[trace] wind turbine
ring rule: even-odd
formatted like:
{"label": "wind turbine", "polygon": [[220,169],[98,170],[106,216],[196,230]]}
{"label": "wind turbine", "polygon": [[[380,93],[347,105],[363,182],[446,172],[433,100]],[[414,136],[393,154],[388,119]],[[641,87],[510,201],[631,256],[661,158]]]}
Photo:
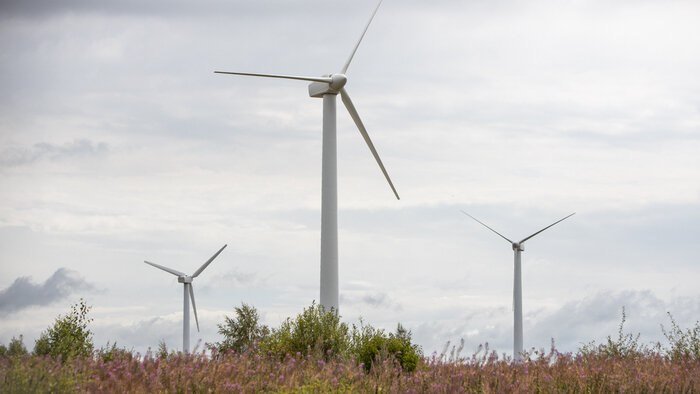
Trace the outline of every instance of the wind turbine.
{"label": "wind turbine", "polygon": [[575,212],[553,223],[530,235],[517,242],[512,241],[466,212],[460,211],[487,228],[510,243],[514,252],[514,278],[513,301],[514,325],[514,334],[513,355],[515,362],[521,362],[523,351],[523,331],[522,308],[522,289],[521,266],[521,252],[524,251],[524,242],[530,239],[549,228],[574,215]]}
{"label": "wind turbine", "polygon": [[359,46],[382,1],[380,0],[349,57],[340,72],[317,77],[235,72],[214,71],[215,73],[248,76],[299,80],[312,82],[308,87],[309,95],[315,98],[323,98],[322,174],[321,219],[320,293],[320,302],[329,312],[332,308],[337,314],[339,293],[338,282],[338,234],[337,211],[337,154],[336,131],[336,96],[340,94],[342,101],[365,141],[397,199],[399,196],[373,144],[345,87],[347,80],[346,73]]}
{"label": "wind turbine", "polygon": [[228,245],[225,245],[220,249],[198,269],[190,276],[176,270],[154,263],[148,261],[144,261],[145,263],[160,269],[177,276],[179,283],[183,283],[184,287],[183,308],[183,352],[189,352],[190,333],[189,320],[190,322],[189,301],[191,300],[198,332],[199,332],[199,326],[192,284],[193,279],[197,277],[223,250]]}

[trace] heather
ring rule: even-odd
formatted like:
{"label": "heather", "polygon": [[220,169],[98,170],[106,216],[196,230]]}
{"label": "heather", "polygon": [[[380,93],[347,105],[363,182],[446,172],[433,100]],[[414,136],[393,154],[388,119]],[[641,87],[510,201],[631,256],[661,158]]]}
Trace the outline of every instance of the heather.
{"label": "heather", "polygon": [[[82,301],[68,314],[59,318],[36,343],[34,353],[28,354],[20,336],[0,356],[0,387],[2,392],[266,392],[293,393],[324,392],[385,392],[392,393],[435,392],[442,393],[465,392],[660,392],[679,393],[700,391],[700,324],[685,330],[678,326],[670,314],[671,327],[660,327],[668,343],[647,345],[638,342],[639,336],[624,332],[625,315],[624,308],[618,333],[599,344],[593,342],[583,345],[576,353],[559,353],[553,344],[548,351],[531,349],[519,363],[484,346],[472,355],[462,356],[464,342],[450,349],[448,343],[441,354],[423,355],[419,347],[411,343],[411,333],[399,324],[395,332],[385,332],[361,321],[359,326],[343,324],[337,314],[313,304],[296,317],[288,319],[275,329],[261,325],[256,309],[244,304],[219,327],[223,340],[189,354],[169,351],[163,342],[155,352],[149,351],[143,355],[112,345],[93,351],[87,316],[89,309]],[[73,346],[67,346],[65,337],[72,338]]]}

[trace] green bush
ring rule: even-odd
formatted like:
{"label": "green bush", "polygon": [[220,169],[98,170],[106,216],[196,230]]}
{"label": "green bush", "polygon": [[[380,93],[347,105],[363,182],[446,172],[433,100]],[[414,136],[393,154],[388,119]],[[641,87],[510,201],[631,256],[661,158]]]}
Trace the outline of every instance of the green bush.
{"label": "green bush", "polygon": [[348,327],[345,323],[340,322],[340,318],[334,310],[326,311],[322,305],[318,305],[313,303],[294,319],[287,318],[278,329],[273,329],[271,333],[260,342],[260,351],[269,352],[282,356],[299,352],[303,354],[314,354],[326,357],[331,354],[336,355],[345,355],[350,347],[350,339]]}
{"label": "green bush", "polygon": [[13,337],[8,345],[9,346],[0,345],[0,357],[6,357],[4,356],[10,357],[19,356],[28,354],[26,347],[23,342],[23,335],[20,335],[19,338]]}
{"label": "green bush", "polygon": [[111,362],[118,360],[131,360],[134,356],[133,348],[131,351],[124,348],[118,348],[115,341],[110,348],[109,341],[106,346],[100,349],[95,352],[95,356],[99,359],[106,363]]}
{"label": "green bush", "polygon": [[72,305],[70,313],[62,317],[59,315],[53,325],[48,328],[40,336],[35,343],[34,350],[34,354],[41,356],[48,355],[55,358],[61,356],[64,361],[78,356],[91,356],[93,350],[92,333],[87,327],[92,320],[86,317],[91,308],[85,302],[82,298],[77,304]]}
{"label": "green bush", "polygon": [[352,339],[352,353],[356,358],[358,362],[363,364],[365,370],[370,371],[373,363],[377,361],[381,362],[392,356],[397,359],[404,371],[414,371],[420,358],[421,350],[419,346],[411,343],[411,332],[406,330],[400,323],[395,333],[386,334],[383,329],[378,330],[369,325],[365,325],[360,320],[360,328],[353,326]]}
{"label": "green bush", "polygon": [[28,354],[26,347],[23,342],[23,335],[20,335],[18,338],[13,337],[9,343],[8,347],[7,356],[19,356]]}
{"label": "green bush", "polygon": [[252,306],[242,303],[241,307],[235,307],[236,316],[233,318],[226,316],[224,324],[218,324],[218,333],[224,336],[224,340],[215,344],[218,351],[223,353],[230,351],[234,351],[238,353],[242,353],[249,349],[255,347],[258,342],[270,334],[269,328],[265,325],[260,324],[258,311]]}

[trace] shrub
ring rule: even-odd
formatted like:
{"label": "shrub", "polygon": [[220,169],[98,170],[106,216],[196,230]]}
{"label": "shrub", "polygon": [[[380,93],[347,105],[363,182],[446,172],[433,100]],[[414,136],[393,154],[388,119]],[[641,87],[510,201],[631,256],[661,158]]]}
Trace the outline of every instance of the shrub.
{"label": "shrub", "polygon": [[10,342],[8,346],[7,355],[10,356],[19,356],[28,354],[26,347],[23,342],[23,335],[20,335],[18,338],[13,337]]}
{"label": "shrub", "polygon": [[175,353],[172,349],[169,354],[168,349],[165,340],[161,339],[158,344],[158,348],[155,354],[157,358],[162,359],[166,359],[168,358],[170,354],[175,354]]}
{"label": "shrub", "polygon": [[242,353],[255,346],[262,339],[268,336],[270,332],[269,328],[265,325],[261,325],[258,312],[255,308],[244,303],[239,307],[235,307],[236,318],[225,317],[225,324],[218,324],[218,333],[224,336],[224,340],[215,344],[219,352],[234,351],[238,353]]}
{"label": "shrub", "polygon": [[270,335],[262,339],[260,346],[261,351],[268,351],[281,356],[298,353],[307,354],[312,353],[326,357],[331,354],[338,355],[346,354],[350,344],[350,340],[348,326],[340,321],[340,317],[334,310],[326,311],[322,305],[318,305],[314,302],[294,319],[287,318],[278,329],[273,329]]}
{"label": "shrub", "polygon": [[86,357],[92,355],[93,348],[92,339],[92,333],[87,327],[92,320],[86,317],[91,308],[85,302],[82,298],[77,304],[72,305],[70,313],[62,317],[59,315],[52,326],[42,333],[35,343],[34,350],[34,354],[41,356],[49,355],[55,358],[61,356],[64,361],[79,356]]}
{"label": "shrub", "polygon": [[9,357],[19,356],[28,354],[26,347],[23,342],[23,335],[20,335],[19,338],[13,337],[8,345],[9,346],[0,345],[0,357],[6,356]]}
{"label": "shrub", "polygon": [[352,353],[356,358],[358,362],[363,364],[365,370],[370,371],[372,364],[377,361],[380,362],[390,357],[397,358],[403,370],[411,372],[415,369],[420,358],[421,351],[419,346],[411,343],[411,332],[406,330],[400,323],[395,333],[386,334],[383,329],[378,330],[369,325],[365,325],[360,320],[360,328],[353,326],[352,339]]}
{"label": "shrub", "polygon": [[671,321],[671,328],[668,332],[661,324],[661,330],[669,343],[670,347],[666,352],[668,358],[678,361],[678,360],[689,359],[700,360],[700,322],[696,322],[695,327],[684,332],[677,324],[670,312],[667,313]]}
{"label": "shrub", "polygon": [[96,353],[96,357],[106,363],[115,361],[120,360],[131,360],[134,356],[133,349],[130,351],[125,348],[118,348],[115,341],[110,348],[109,341],[104,348],[100,348]]}
{"label": "shrub", "polygon": [[643,345],[639,344],[639,332],[635,337],[632,333],[624,334],[623,327],[626,320],[626,315],[624,306],[623,305],[621,321],[618,331],[618,336],[617,340],[613,340],[609,334],[607,338],[607,342],[596,347],[594,340],[579,349],[579,352],[585,355],[599,355],[605,357],[635,357],[641,355],[648,349]]}

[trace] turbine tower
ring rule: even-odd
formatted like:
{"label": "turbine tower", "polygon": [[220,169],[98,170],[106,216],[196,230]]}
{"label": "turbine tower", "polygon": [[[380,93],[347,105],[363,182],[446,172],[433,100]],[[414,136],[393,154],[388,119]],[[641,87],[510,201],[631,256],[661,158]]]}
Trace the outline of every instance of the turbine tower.
{"label": "turbine tower", "polygon": [[399,196],[387,172],[345,87],[347,80],[346,72],[364,36],[382,1],[380,0],[355,46],[340,72],[317,77],[235,72],[214,71],[215,73],[309,81],[308,91],[311,97],[323,99],[322,174],[321,219],[320,292],[320,302],[329,312],[332,308],[337,314],[339,293],[338,278],[338,234],[337,211],[337,155],[336,132],[336,96],[340,94],[342,101],[370,150],[397,199]]}
{"label": "turbine tower", "polygon": [[574,215],[575,212],[549,225],[517,242],[512,241],[466,212],[460,211],[479,223],[510,243],[514,252],[514,277],[513,300],[514,326],[514,332],[513,355],[515,361],[519,363],[522,359],[523,349],[523,330],[522,307],[522,289],[521,266],[521,252],[524,251],[524,242],[532,238],[547,229]]}
{"label": "turbine tower", "polygon": [[183,352],[185,353],[189,352],[190,332],[189,322],[190,320],[189,301],[191,300],[198,332],[199,332],[199,326],[192,284],[193,279],[197,277],[223,250],[228,245],[225,245],[220,249],[198,269],[190,276],[176,270],[154,263],[148,261],[144,261],[145,263],[165,271],[178,277],[178,282],[184,284],[183,311]]}

